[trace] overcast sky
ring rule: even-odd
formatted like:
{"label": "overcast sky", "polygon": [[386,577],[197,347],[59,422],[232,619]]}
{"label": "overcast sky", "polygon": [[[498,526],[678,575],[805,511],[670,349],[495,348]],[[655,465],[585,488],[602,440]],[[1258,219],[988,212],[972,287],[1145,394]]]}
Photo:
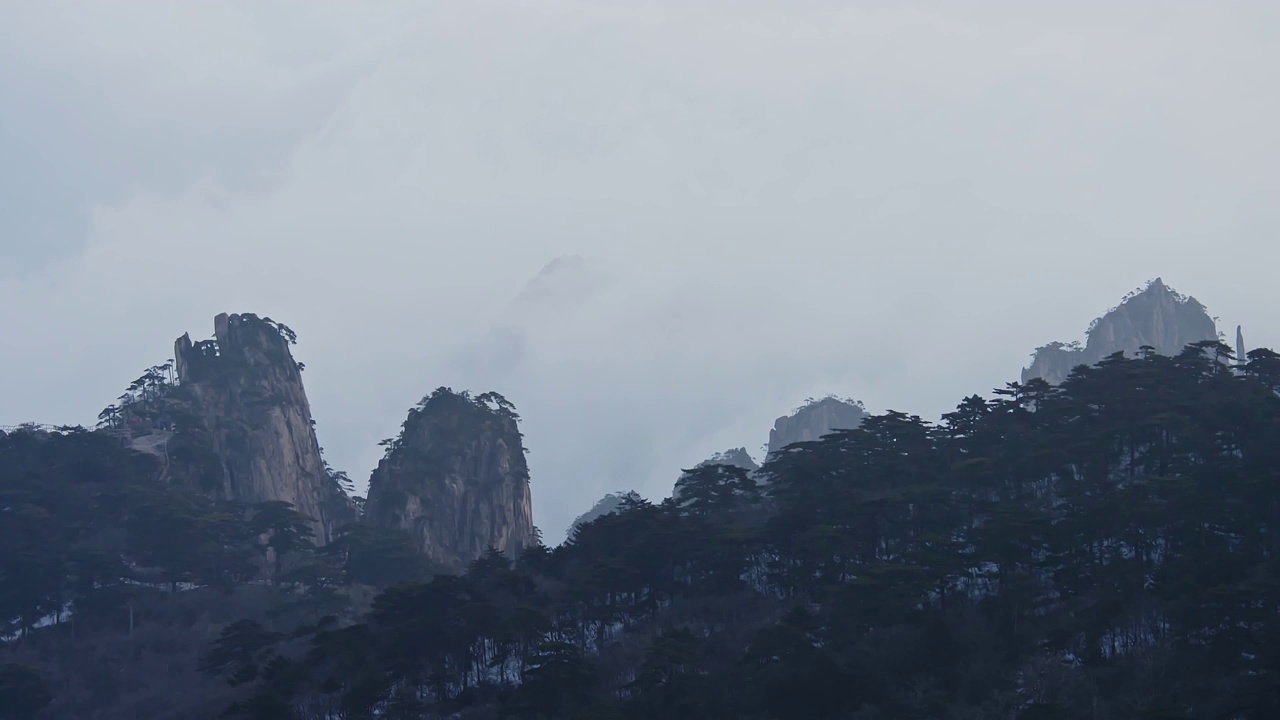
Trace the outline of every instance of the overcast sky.
{"label": "overcast sky", "polygon": [[849,2],[469,0],[465,2],[10,0],[0,39],[0,422],[90,423],[144,367],[170,358],[175,336],[209,337],[216,312],[258,312],[293,326],[321,441],[332,464],[364,480],[412,404],[437,385],[503,392],[525,417],[536,522],[552,542],[605,491],[634,488],[653,498],[667,495],[679,470],[732,445],[758,452],[774,419],[810,396],[832,392],[935,419],[965,396],[1015,380],[1031,349],[1048,341],[1080,339],[1089,321],[1153,276],[1203,301],[1229,332],[1243,322],[1249,346],[1280,346],[1280,282],[1280,2]]}

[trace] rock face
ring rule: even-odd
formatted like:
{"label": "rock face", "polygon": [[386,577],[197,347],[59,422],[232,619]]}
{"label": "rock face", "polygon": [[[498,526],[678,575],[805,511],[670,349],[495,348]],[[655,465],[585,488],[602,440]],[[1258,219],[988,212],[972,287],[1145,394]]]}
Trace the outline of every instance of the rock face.
{"label": "rock face", "polygon": [[529,476],[516,415],[510,403],[493,392],[474,397],[441,387],[411,410],[398,437],[386,442],[389,449],[371,476],[364,517],[367,522],[408,531],[419,549],[434,564],[450,571],[460,570],[492,546],[512,557],[534,542]]}
{"label": "rock face", "polygon": [[768,452],[769,456],[792,443],[814,441],[837,430],[857,428],[866,416],[865,408],[855,401],[829,396],[818,400],[812,400],[789,416],[779,417],[769,435]]}
{"label": "rock face", "polygon": [[1069,376],[1073,368],[1079,365],[1094,365],[1111,354],[1122,351],[1131,357],[1143,346],[1153,347],[1157,353],[1170,356],[1179,354],[1187,344],[1218,339],[1217,327],[1201,303],[1191,297],[1181,295],[1156,278],[1143,289],[1130,294],[1115,308],[1093,322],[1087,332],[1087,340],[1083,348],[1077,343],[1051,343],[1035,350],[1030,366],[1021,372],[1022,383],[1039,377],[1052,384],[1059,384]]}
{"label": "rock face", "polygon": [[326,543],[338,526],[355,519],[355,511],[347,497],[325,470],[298,364],[289,351],[292,330],[251,314],[220,314],[215,319],[215,339],[193,343],[186,333],[175,344],[175,367],[179,384],[173,408],[179,429],[175,453],[189,480],[199,473],[198,485],[224,498],[243,502],[288,501],[300,512],[312,518],[316,541]]}

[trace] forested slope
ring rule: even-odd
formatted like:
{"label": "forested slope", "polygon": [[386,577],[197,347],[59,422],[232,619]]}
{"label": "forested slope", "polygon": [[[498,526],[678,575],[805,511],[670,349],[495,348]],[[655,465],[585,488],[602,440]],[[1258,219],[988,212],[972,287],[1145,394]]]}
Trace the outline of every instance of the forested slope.
{"label": "forested slope", "polygon": [[[462,575],[427,576],[404,537],[355,524],[322,550],[292,541],[307,528],[282,507],[250,508],[182,499],[151,483],[151,465],[76,432],[50,439],[0,438],[3,498],[3,606],[14,634],[0,679],[0,706],[13,717],[133,717],[126,704],[76,664],[97,656],[115,658],[159,717],[348,718],[796,718],[1115,719],[1280,717],[1280,397],[1280,355],[1257,349],[1239,370],[1224,363],[1230,349],[1208,341],[1171,358],[1144,351],[1136,360],[1114,355],[1055,386],[1037,380],[966,398],[937,424],[895,412],[867,417],[860,426],[777,452],[756,476],[731,465],[706,465],[686,472],[681,503],[624,497],[619,510],[586,524],[560,548],[535,546],[513,561],[491,552]],[[35,620],[66,607],[57,625],[33,630]],[[145,602],[148,614],[131,630],[129,610]],[[134,671],[148,661],[155,669],[150,685]]]}
{"label": "forested slope", "polygon": [[762,497],[742,469],[711,465],[685,476],[692,502],[653,504],[631,495],[620,512],[589,522],[563,547],[526,552],[513,566],[497,555],[476,563],[466,575],[388,590],[357,625],[318,631],[310,642],[220,639],[226,673],[261,671],[247,714],[275,718],[289,706],[299,717],[762,718],[1280,718],[1280,626],[1276,552],[1280,547],[1280,357],[1256,350],[1242,374],[1224,364],[1227,347],[1203,342],[1178,356],[1109,357],[1096,368],[1081,368],[1057,388],[1040,381],[998,389],[993,398],[968,397],[938,425],[895,412],[867,418],[861,427],[788,448],[765,467],[770,493]]}

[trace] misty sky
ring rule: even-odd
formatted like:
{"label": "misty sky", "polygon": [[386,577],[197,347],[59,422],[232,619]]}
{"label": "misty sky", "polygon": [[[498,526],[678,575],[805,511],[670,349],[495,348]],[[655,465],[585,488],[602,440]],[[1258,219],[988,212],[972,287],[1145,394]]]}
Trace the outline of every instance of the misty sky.
{"label": "misty sky", "polygon": [[10,1],[0,38],[0,422],[90,423],[144,367],[170,359],[175,336],[209,337],[216,312],[258,312],[294,327],[321,442],[332,464],[364,480],[411,405],[436,386],[500,391],[518,406],[530,451],[535,519],[551,542],[604,492],[632,488],[662,498],[680,471],[718,450],[745,444],[757,457],[774,419],[810,396],[832,392],[935,419],[963,397],[1015,380],[1031,349],[1048,341],[1080,339],[1088,321],[1153,276],[1203,301],[1229,331],[1242,322],[1249,346],[1280,346],[1280,288],[1280,2],[848,2],[472,0]]}

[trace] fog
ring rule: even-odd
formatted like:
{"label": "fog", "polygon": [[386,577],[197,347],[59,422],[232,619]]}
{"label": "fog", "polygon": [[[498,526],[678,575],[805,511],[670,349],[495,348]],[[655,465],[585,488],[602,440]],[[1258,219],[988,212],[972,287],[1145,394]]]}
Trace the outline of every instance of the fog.
{"label": "fog", "polygon": [[1205,303],[1224,328],[1242,323],[1250,346],[1276,346],[1280,220],[1280,6],[1273,3],[1107,2],[665,2],[233,0],[217,3],[33,1],[7,5],[0,44],[0,422],[90,423],[144,367],[169,359],[176,336],[209,337],[217,312],[258,312],[291,325],[326,457],[363,483],[410,406],[436,386],[499,391],[518,406],[530,455],[535,520],[550,542],[605,492],[633,488],[652,498],[668,495],[679,470],[732,445],[758,452],[774,419],[810,397],[831,392],[934,419],[965,396],[1013,381],[1036,345],[1080,338],[1090,320],[1155,275]]}

